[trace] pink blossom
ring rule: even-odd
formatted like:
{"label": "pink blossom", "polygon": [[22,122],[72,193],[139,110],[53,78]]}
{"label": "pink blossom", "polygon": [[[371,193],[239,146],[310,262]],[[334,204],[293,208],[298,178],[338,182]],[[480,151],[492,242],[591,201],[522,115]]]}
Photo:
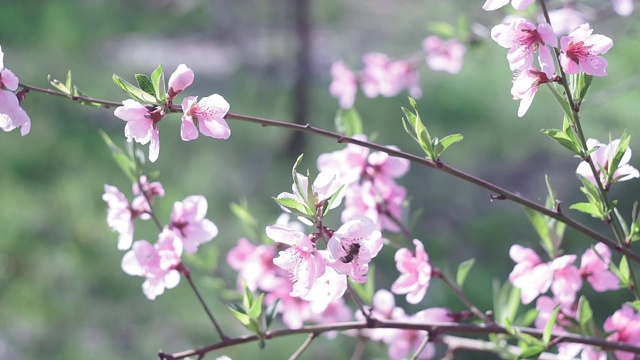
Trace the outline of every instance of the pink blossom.
{"label": "pink blossom", "polygon": [[315,245],[306,234],[278,225],[273,225],[266,228],[267,236],[273,240],[291,246],[285,250],[279,252],[279,257],[273,259],[273,263],[284,270],[288,271],[293,282],[293,288],[290,295],[296,297],[304,296],[309,293],[318,278],[322,276],[325,272],[325,262],[320,254],[317,250]]}
{"label": "pink blossom", "polygon": [[127,122],[125,129],[125,135],[128,141],[134,140],[143,145],[149,143],[149,160],[154,163],[157,159],[159,154],[159,132],[158,123],[165,114],[161,108],[157,108],[153,106],[145,106],[134,100],[130,99],[123,101],[123,106],[117,108],[114,112],[115,116]]}
{"label": "pink blossom", "polygon": [[553,332],[564,333],[567,331],[562,327],[569,327],[576,319],[576,312],[571,302],[571,304],[559,302],[557,299],[546,296],[540,296],[536,302],[536,310],[539,311],[538,316],[535,321],[535,327],[539,329],[544,329],[549,321],[557,305],[560,305],[560,310],[556,319],[556,322],[553,328]]}
{"label": "pink blossom", "polygon": [[179,235],[184,244],[184,250],[189,253],[195,253],[199,245],[210,241],[218,234],[218,230],[215,224],[211,221],[205,218],[208,207],[207,200],[203,196],[197,195],[186,197],[182,202],[175,202],[171,214],[171,220],[169,227]]}
{"label": "pink blossom", "polygon": [[118,250],[125,250],[130,248],[133,241],[134,225],[134,219],[138,217],[142,219],[149,218],[144,216],[147,211],[145,207],[137,207],[131,206],[123,193],[113,186],[106,184],[104,186],[105,192],[101,198],[108,204],[107,223],[113,230],[119,233],[118,246]]}
{"label": "pink blossom", "polygon": [[313,315],[311,311],[310,303],[296,296],[291,295],[294,291],[293,286],[290,280],[285,278],[279,278],[279,283],[274,287],[272,291],[266,294],[264,299],[265,305],[269,306],[279,299],[281,301],[277,312],[282,313],[284,324],[291,329],[296,329],[302,327],[305,321],[310,319]]}
{"label": "pink blossom", "polygon": [[[302,204],[308,204],[308,200],[315,204],[316,209],[325,205],[323,204],[330,199],[340,188],[341,184],[337,180],[337,174],[333,171],[322,171],[316,177],[311,187],[312,194],[307,194],[309,178],[296,172],[297,179],[301,189],[298,189],[298,187],[295,182],[292,185],[292,193],[286,192],[281,193],[276,197],[279,199],[287,198],[292,199]],[[344,193],[342,191],[337,196],[331,205],[330,209],[334,209],[341,204]],[[281,207],[285,212],[289,212],[289,208]],[[307,199],[311,195],[311,199]],[[300,192],[302,189],[303,193]]]}
{"label": "pink blossom", "polygon": [[[402,319],[406,317],[404,309],[400,307],[395,306],[395,299],[393,294],[387,290],[381,289],[376,291],[372,302],[373,306],[370,313],[373,318],[381,320],[389,320]],[[378,329],[365,329],[361,332],[366,336],[375,341],[383,341],[387,343],[391,341],[397,330],[395,329],[376,328]],[[356,319],[360,320],[364,320],[364,317],[360,311],[357,311],[355,315]]]}
{"label": "pink blossom", "polygon": [[165,288],[169,289],[177,286],[180,280],[180,275],[176,268],[181,262],[182,248],[182,241],[174,232],[166,227],[159,236],[158,242],[153,246],[145,240],[136,241],[133,245],[131,250],[124,255],[121,266],[124,272],[133,276],[144,276],[146,279],[142,286],[144,294],[151,300],[163,293]]}
{"label": "pink blossom", "polygon": [[399,278],[392,284],[391,291],[396,294],[407,294],[407,302],[413,304],[417,304],[424,298],[427,289],[429,285],[432,273],[432,268],[422,242],[414,238],[413,242],[416,248],[415,256],[406,248],[402,248],[397,251],[395,255],[395,260],[397,268],[401,274]]}
{"label": "pink blossom", "polygon": [[546,292],[551,286],[553,279],[553,271],[548,264],[542,263],[538,255],[532,250],[516,244],[511,247],[509,253],[511,259],[515,261],[516,265],[510,274],[509,279],[513,286],[521,290],[521,300],[523,304],[529,304],[538,296]]}
{"label": "pink blossom", "polygon": [[613,47],[613,41],[609,38],[603,35],[592,35],[592,30],[587,22],[576,28],[567,36],[563,36],[560,40],[560,44],[562,52],[559,58],[560,64],[567,74],[575,74],[581,72],[591,75],[598,76],[607,76],[606,68],[608,64],[607,60],[603,57],[598,55],[606,52]]}
{"label": "pink blossom", "polygon": [[518,18],[509,23],[496,25],[491,31],[491,38],[501,46],[509,49],[507,57],[511,71],[524,71],[528,69],[532,66],[534,52],[538,51],[538,61],[542,70],[549,78],[553,76],[555,68],[553,57],[550,50],[547,46],[557,47],[557,38],[550,24],[546,23],[542,23],[537,26],[523,18]]}
{"label": "pink blossom", "polygon": [[577,257],[576,255],[565,255],[555,259],[550,263],[550,267],[554,272],[553,282],[551,288],[555,298],[562,304],[574,304],[576,293],[582,288],[582,279],[579,271],[575,265],[573,265]]}
{"label": "pink blossom", "polygon": [[511,92],[514,100],[521,100],[518,111],[518,116],[521,117],[525,115],[531,104],[540,85],[551,81],[544,72],[539,71],[533,67],[530,67],[529,69],[519,72],[513,81]]}
{"label": "pink blossom", "polygon": [[24,110],[20,107],[18,98],[14,92],[18,88],[19,80],[17,76],[10,70],[4,67],[4,54],[0,46],[0,129],[6,132],[12,131],[14,129],[20,127],[22,136],[26,135],[30,132],[31,122],[29,117]]}
{"label": "pink blossom", "polygon": [[4,63],[4,53],[0,46],[0,89],[5,89],[11,91],[16,91],[19,84],[19,80],[17,76],[9,69],[5,68]]}
{"label": "pink blossom", "polygon": [[174,98],[177,94],[181,93],[184,89],[192,84],[194,79],[194,72],[184,64],[180,64],[174,72],[170,77],[168,83],[168,89],[167,94],[170,99]]}
{"label": "pink blossom", "polygon": [[31,120],[25,111],[20,107],[18,98],[13,92],[0,89],[0,127],[3,131],[8,132],[20,127],[22,136],[26,135],[30,132],[31,124]]}
{"label": "pink blossom", "polygon": [[611,0],[612,5],[614,10],[618,15],[625,16],[630,16],[634,9],[634,1],[632,0]]}
{"label": "pink blossom", "polygon": [[372,258],[376,256],[382,247],[383,241],[381,234],[376,228],[372,220],[366,217],[362,216],[346,222],[338,229],[328,241],[327,248],[329,251],[327,264],[332,267],[340,274],[347,274],[356,282],[362,283],[367,281],[368,265]]}
{"label": "pink blossom", "polygon": [[609,248],[601,242],[595,245],[593,249],[587,249],[582,256],[580,270],[581,276],[589,282],[595,291],[600,292],[619,289],[619,279],[609,270],[609,266],[611,254]]}
{"label": "pink blossom", "polygon": [[[627,148],[621,159],[617,169],[610,169],[612,161],[618,149],[620,139],[613,140],[610,144],[606,145],[595,139],[587,139],[587,146],[590,150],[598,147],[598,149],[592,152],[590,156],[602,183],[605,188],[609,188],[614,183],[620,181],[624,181],[640,177],[640,171],[629,164],[632,153],[631,149]],[[597,184],[590,166],[587,162],[581,162],[576,170],[576,173],[586,178],[594,184]]]}
{"label": "pink blossom", "polygon": [[227,139],[230,135],[230,128],[224,118],[229,111],[230,105],[223,97],[218,94],[214,94],[197,101],[197,97],[192,96],[184,98],[182,104],[183,114],[181,128],[181,136],[184,141],[195,140],[198,136],[198,129],[203,135],[218,139]]}
{"label": "pink blossom", "polygon": [[[486,11],[490,11],[498,9],[508,4],[510,0],[486,0],[486,1],[482,8]],[[524,10],[532,4],[535,0],[511,0],[511,5],[517,10]]]}
{"label": "pink blossom", "polygon": [[454,39],[446,41],[443,40],[437,36],[433,35],[423,39],[422,46],[427,55],[426,60],[427,66],[433,70],[440,71],[445,71],[454,74],[459,73],[463,64],[463,60],[466,49],[462,43]]}
{"label": "pink blossom", "polygon": [[[137,195],[132,202],[131,207],[139,213],[138,215],[140,219],[145,220],[150,219],[151,208],[146,198],[153,204],[155,197],[163,197],[165,193],[162,184],[159,182],[155,182],[149,183],[146,176],[142,175],[139,179],[139,182],[135,182],[132,186],[133,195]],[[140,185],[142,185],[142,191],[140,191]]]}
{"label": "pink blossom", "polygon": [[336,97],[339,101],[341,108],[346,109],[353,107],[357,90],[357,79],[354,73],[341,61],[337,61],[332,64],[331,70],[332,80],[329,90],[332,96]]}
{"label": "pink blossom", "polygon": [[[415,352],[428,334],[423,331],[415,330],[398,330],[392,333],[391,338],[387,340],[388,346],[388,354],[390,359],[404,359]],[[435,323],[450,322],[454,320],[449,310],[445,308],[431,308],[419,312],[412,316],[408,316],[395,320],[417,323]],[[435,346],[429,342],[422,352],[418,355],[417,359],[432,359],[435,354]]]}
{"label": "pink blossom", "polygon": [[[363,173],[367,163],[367,158],[369,154],[369,149],[360,145],[348,144],[345,148],[341,150],[328,153],[324,153],[319,156],[317,160],[317,166],[320,172],[331,171],[336,174],[338,182],[347,185],[357,182]],[[365,135],[354,135],[353,138],[364,141],[368,140]]]}
{"label": "pink blossom", "polygon": [[351,185],[347,190],[345,196],[345,207],[341,215],[341,220],[345,222],[353,218],[360,216],[365,216],[371,219],[375,224],[377,230],[387,230],[391,232],[397,232],[402,229],[395,223],[403,218],[404,206],[404,202],[406,199],[406,189],[390,180],[386,181],[364,181],[361,185],[355,184]]}
{"label": "pink blossom", "polygon": [[[549,11],[549,18],[557,36],[567,35],[577,27],[586,22],[585,14],[570,7],[565,7],[558,9]],[[544,16],[540,16],[538,21],[545,22]]]}
{"label": "pink blossom", "polygon": [[[404,176],[409,171],[410,165],[409,160],[392,156],[385,152],[379,151],[369,154],[366,170],[367,174],[378,179],[384,178],[395,179]],[[387,147],[394,150],[399,150],[398,147],[392,145]]]}
{"label": "pink blossom", "polygon": [[417,71],[416,66],[408,61],[403,60],[391,61],[386,54],[379,53],[368,53],[363,56],[364,68],[361,75],[361,86],[365,96],[372,98],[379,96],[391,97],[396,95],[406,87],[412,97],[417,98],[421,96],[421,90],[418,83],[419,75]]}
{"label": "pink blossom", "polygon": [[264,244],[256,246],[251,243],[245,238],[240,238],[238,242],[237,246],[231,249],[227,254],[226,260],[230,267],[239,272],[238,280],[240,284],[243,281],[252,292],[259,288],[264,291],[272,291],[278,282],[278,268],[273,264],[274,252],[273,247]]}
{"label": "pink blossom", "polygon": [[[326,311],[330,304],[342,298],[347,288],[347,279],[346,275],[338,274],[332,267],[326,267],[325,272],[323,275],[317,278],[314,285],[309,292],[301,297],[302,299],[310,302],[311,310],[314,314],[321,314]],[[349,312],[349,318],[351,318],[350,311]]]}
{"label": "pink blossom", "polygon": [[[620,342],[635,346],[640,345],[640,315],[635,311],[633,307],[627,304],[623,304],[621,309],[615,312],[611,317],[607,318],[604,324],[604,330],[607,332],[614,332],[606,338],[607,341]],[[615,353],[617,360],[631,360],[635,358],[634,354],[629,352],[616,350]]]}

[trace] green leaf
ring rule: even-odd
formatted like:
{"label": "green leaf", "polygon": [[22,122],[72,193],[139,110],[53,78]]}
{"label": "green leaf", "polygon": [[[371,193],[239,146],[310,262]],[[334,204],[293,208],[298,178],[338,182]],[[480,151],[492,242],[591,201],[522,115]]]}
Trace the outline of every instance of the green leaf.
{"label": "green leaf", "polygon": [[251,318],[246,314],[229,305],[228,304],[228,308],[234,316],[240,323],[246,327],[250,324],[251,320]]}
{"label": "green leaf", "polygon": [[618,179],[613,179],[616,170],[618,169],[620,162],[628,148],[631,138],[625,131],[622,135],[619,142],[617,150],[613,158],[610,162],[607,170],[608,178],[608,183],[613,183]]}
{"label": "green leaf", "polygon": [[164,76],[163,68],[161,64],[152,72],[151,76],[151,80],[155,95],[156,99],[162,103],[164,103],[166,99],[166,90]]}
{"label": "green leaf", "polygon": [[543,332],[542,341],[545,346],[549,346],[548,345],[551,340],[552,331],[557,319],[558,314],[560,310],[560,306],[556,305],[552,314],[545,327]]}
{"label": "green leaf", "polygon": [[517,325],[527,327],[531,326],[535,321],[539,315],[539,311],[535,309],[529,309],[523,316],[519,317],[517,322],[516,323]]}
{"label": "green leaf", "polygon": [[573,139],[564,132],[560,130],[556,129],[542,129],[541,132],[547,135],[559,144],[564,147],[571,151],[572,153],[580,155],[580,152],[576,149],[580,146],[574,142],[575,140]]}
{"label": "green leaf", "polygon": [[277,312],[279,304],[280,304],[281,300],[279,297],[278,299],[267,308],[265,312],[265,317],[266,329],[267,331],[270,327],[278,312]]}
{"label": "green leaf", "polygon": [[306,204],[303,204],[291,198],[280,198],[272,197],[274,201],[275,201],[280,205],[286,208],[296,215],[306,217],[306,218],[311,217],[311,218],[315,215],[312,210],[307,207]]}
{"label": "green leaf", "polygon": [[107,145],[115,161],[128,178],[133,182],[136,182],[137,180],[136,172],[137,166],[135,162],[127,153],[115,144],[106,132],[99,130],[99,134]]}
{"label": "green leaf", "polygon": [[339,198],[343,196],[342,192],[345,185],[344,184],[340,186],[336,192],[332,194],[328,201],[325,201],[325,208],[323,212],[323,216],[326,215],[329,210],[335,201]]}
{"label": "green leaf", "polygon": [[590,203],[580,202],[582,203],[577,203],[570,206],[570,209],[576,210],[585,213],[592,215],[594,217],[599,218],[601,219],[605,217],[600,208]]}
{"label": "green leaf", "polygon": [[626,256],[623,256],[620,262],[619,269],[619,278],[624,287],[629,287],[630,283],[630,270],[627,258]]}
{"label": "green leaf", "polygon": [[640,312],[640,300],[635,300],[631,302],[626,302],[630,305],[637,311],[635,312]]}
{"label": "green leaf", "polygon": [[236,203],[230,203],[230,209],[235,216],[245,225],[252,227],[256,226],[257,222],[246,206],[241,205]]}
{"label": "green leaf", "polygon": [[536,211],[529,208],[524,208],[526,215],[536,232],[540,238],[544,248],[549,254],[553,254],[554,250],[554,245],[551,239],[549,228],[548,217],[547,217]]}
{"label": "green leaf", "polygon": [[155,97],[155,91],[153,85],[153,84],[150,79],[146,75],[142,74],[136,74],[134,75],[135,77],[139,88],[146,93]]}
{"label": "green leaf", "polygon": [[522,352],[518,355],[517,359],[538,359],[539,357],[545,349],[545,346],[538,344],[535,344],[531,345],[525,345],[521,348]]}
{"label": "green leaf", "polygon": [[158,105],[155,97],[147,93],[141,89],[128,82],[116,74],[113,74],[113,79],[114,83],[135,100],[144,103],[148,103]]}
{"label": "green leaf", "polygon": [[58,80],[53,78],[52,78],[50,74],[47,77],[48,82],[55,88],[60,91],[66,94],[71,94],[70,90],[66,87],[67,86]]}
{"label": "green leaf", "polygon": [[355,136],[353,135],[363,134],[363,130],[362,121],[360,116],[355,108],[351,108],[347,110],[342,109],[338,109],[336,114],[335,121],[336,128],[338,132],[350,137]]}
{"label": "green leaf", "polygon": [[253,295],[250,289],[247,287],[245,283],[243,283],[244,290],[243,299],[243,303],[244,309],[250,309],[253,304]]}
{"label": "green leaf", "polygon": [[453,135],[449,135],[442,139],[438,141],[437,140],[435,145],[434,143],[434,148],[435,156],[438,157],[450,146],[454,143],[461,141],[463,139],[463,135],[459,134],[451,134]]}
{"label": "green leaf", "polygon": [[577,318],[579,321],[580,325],[586,325],[591,321],[593,316],[593,312],[591,308],[588,300],[585,296],[581,296],[578,305]]}
{"label": "green leaf", "polygon": [[456,32],[456,28],[452,25],[446,22],[442,21],[437,21],[429,24],[427,27],[430,32],[443,38],[451,38],[455,36]]}
{"label": "green leaf", "polygon": [[588,90],[591,84],[593,77],[592,75],[588,75],[583,72],[579,73],[571,77],[573,88],[572,90],[574,98],[574,103],[579,106],[584,100]]}
{"label": "green leaf", "polygon": [[429,159],[435,161],[437,158],[432,143],[431,137],[420,118],[415,100],[409,97],[409,101],[413,109],[413,112],[403,107],[402,110],[405,114],[405,118],[403,118],[403,125],[408,134],[419,144]]}
{"label": "green leaf", "polygon": [[256,299],[255,300],[248,309],[247,313],[250,317],[254,319],[258,319],[261,317],[262,313],[262,305],[265,293],[263,293]]}
{"label": "green leaf", "polygon": [[300,195],[301,194],[302,195],[306,193],[306,191],[303,191],[298,175],[297,169],[300,165],[303,159],[303,154],[301,154],[296,160],[292,168],[292,176],[294,184]]}
{"label": "green leaf", "polygon": [[464,283],[469,272],[473,266],[476,260],[472,258],[459,264],[458,269],[456,276],[456,284],[461,288],[463,287]]}

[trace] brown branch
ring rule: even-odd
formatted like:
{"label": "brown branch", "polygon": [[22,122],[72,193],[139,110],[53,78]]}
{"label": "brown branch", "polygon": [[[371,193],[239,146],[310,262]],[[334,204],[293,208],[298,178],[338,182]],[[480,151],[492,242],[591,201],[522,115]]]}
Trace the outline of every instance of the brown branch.
{"label": "brown branch", "polygon": [[[330,331],[339,331],[378,328],[416,330],[435,332],[439,334],[449,334],[453,333],[481,335],[496,334],[510,334],[507,329],[495,324],[482,325],[453,323],[424,323],[406,322],[372,319],[368,321],[357,321],[326,325],[311,325],[296,329],[288,329],[269,331],[264,334],[264,339],[269,339],[298,334],[313,333],[319,334]],[[618,342],[610,342],[605,340],[567,333],[552,333],[551,340],[560,343],[576,343],[600,347],[604,350],[617,350],[640,354],[640,347]],[[257,335],[246,335],[241,337],[224,340],[220,342],[198,348],[175,353],[159,352],[159,357],[163,360],[173,360],[182,359],[192,356],[201,356],[215,350],[261,340]],[[542,337],[543,331],[538,329],[519,327],[512,327],[513,331],[530,335],[538,338]]]}

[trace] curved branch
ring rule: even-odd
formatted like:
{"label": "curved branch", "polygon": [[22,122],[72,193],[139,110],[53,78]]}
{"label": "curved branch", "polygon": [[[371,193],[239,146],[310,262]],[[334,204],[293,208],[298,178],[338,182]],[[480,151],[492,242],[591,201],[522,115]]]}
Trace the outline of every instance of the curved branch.
{"label": "curved branch", "polygon": [[[228,113],[225,118],[229,120],[235,120],[260,124],[264,127],[271,126],[297,131],[307,132],[334,139],[341,143],[349,143],[365,147],[374,150],[384,152],[392,156],[403,158],[415,163],[441,171],[488,190],[501,199],[507,199],[555,219],[596,241],[603,243],[613,250],[627,256],[636,262],[640,264],[640,255],[573,219],[556,210],[549,209],[539,204],[486,181],[449,166],[440,161],[435,162],[425,158],[381,145],[361,140],[334,132],[312,126],[308,124],[304,125],[233,113]],[[54,90],[40,88],[20,83],[23,88],[67,98],[76,101],[86,101],[101,104],[105,107],[120,106],[122,103],[80,96],[73,96]],[[178,105],[172,105],[169,112],[182,112]]]}
{"label": "curved branch", "polygon": [[[299,329],[289,329],[269,331],[264,334],[264,339],[269,339],[298,334],[313,333],[319,334],[330,331],[356,330],[376,328],[418,330],[446,334],[457,333],[483,335],[494,334],[510,334],[506,328],[494,324],[486,325],[451,323],[417,323],[371,319],[370,321],[358,321],[341,323],[329,325],[312,325],[303,327]],[[552,333],[552,340],[556,343],[576,343],[597,346],[605,350],[618,350],[640,354],[640,347],[618,342],[611,342],[600,339],[565,333]],[[255,335],[247,335],[198,348],[175,353],[166,353],[161,351],[158,355],[161,360],[175,360],[182,359],[192,356],[201,356],[215,350],[237,345],[258,341],[259,337]],[[512,327],[513,331],[528,334],[537,338],[541,338],[544,331],[531,328]]]}

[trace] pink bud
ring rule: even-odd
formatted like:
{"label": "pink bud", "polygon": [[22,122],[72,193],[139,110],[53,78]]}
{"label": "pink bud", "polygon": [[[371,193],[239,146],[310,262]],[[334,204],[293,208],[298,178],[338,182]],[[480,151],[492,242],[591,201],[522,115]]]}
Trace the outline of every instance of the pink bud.
{"label": "pink bud", "polygon": [[169,91],[168,89],[168,94],[171,99],[181,92],[187,87],[191,85],[194,79],[194,75],[193,71],[184,64],[180,64],[175,71],[170,77],[168,83]]}

